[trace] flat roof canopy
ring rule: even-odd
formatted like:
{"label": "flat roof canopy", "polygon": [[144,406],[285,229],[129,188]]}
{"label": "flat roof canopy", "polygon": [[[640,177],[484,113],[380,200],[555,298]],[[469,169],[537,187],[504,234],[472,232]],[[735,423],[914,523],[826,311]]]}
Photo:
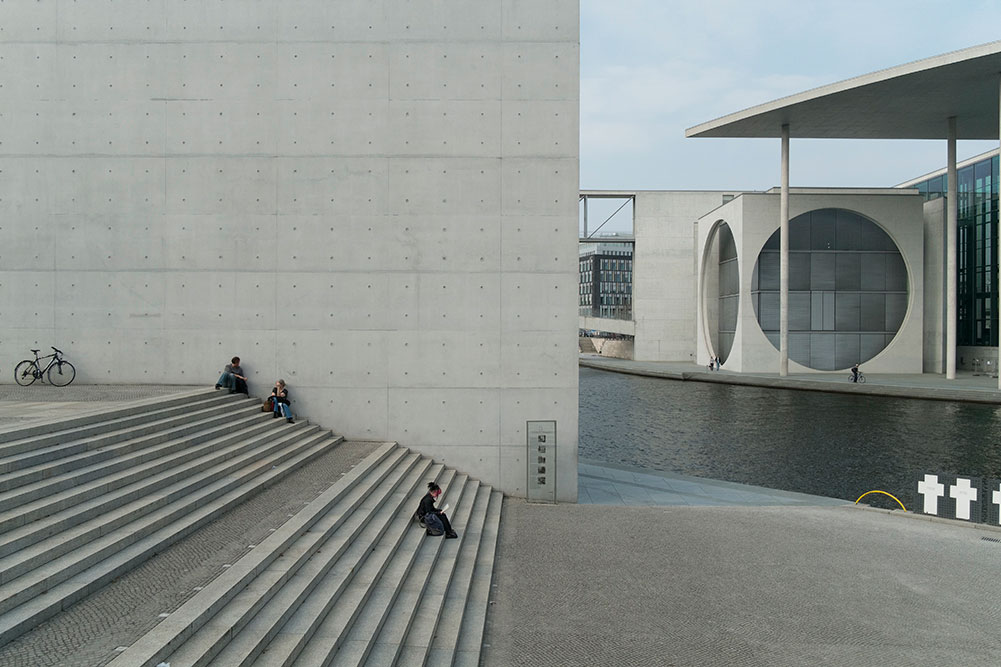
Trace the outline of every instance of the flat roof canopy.
{"label": "flat roof canopy", "polygon": [[1001,40],[875,72],[789,96],[706,122],[686,130],[686,137],[718,137],[779,138],[782,124],[788,124],[791,137],[808,138],[908,139],[945,139],[947,130],[947,118],[956,116],[957,139],[999,139],[999,97],[1001,88]]}

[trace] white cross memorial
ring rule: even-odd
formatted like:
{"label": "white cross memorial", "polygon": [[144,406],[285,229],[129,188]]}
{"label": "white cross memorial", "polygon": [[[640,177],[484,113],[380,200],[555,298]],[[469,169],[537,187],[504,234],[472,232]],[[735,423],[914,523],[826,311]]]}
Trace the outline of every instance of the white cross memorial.
{"label": "white cross memorial", "polygon": [[957,519],[971,520],[971,504],[976,501],[978,496],[978,489],[972,487],[968,478],[957,478],[956,484],[950,486],[950,496],[956,500],[956,508],[955,515]]}
{"label": "white cross memorial", "polygon": [[939,483],[937,475],[925,474],[924,479],[918,482],[918,491],[924,498],[924,513],[928,514],[937,515],[938,503],[938,498],[945,496],[945,488],[943,484]]}

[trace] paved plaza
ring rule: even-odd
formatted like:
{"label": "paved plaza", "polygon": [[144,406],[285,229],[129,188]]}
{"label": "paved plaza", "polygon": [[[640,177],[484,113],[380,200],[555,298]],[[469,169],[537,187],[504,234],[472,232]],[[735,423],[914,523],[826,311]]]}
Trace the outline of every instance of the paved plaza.
{"label": "paved plaza", "polygon": [[891,665],[1001,665],[1001,605],[994,590],[1001,571],[1001,530],[852,506],[784,507],[709,506],[629,507],[602,505],[533,505],[513,498],[505,502],[482,665],[489,667],[605,665],[766,666],[832,665],[885,667]]}

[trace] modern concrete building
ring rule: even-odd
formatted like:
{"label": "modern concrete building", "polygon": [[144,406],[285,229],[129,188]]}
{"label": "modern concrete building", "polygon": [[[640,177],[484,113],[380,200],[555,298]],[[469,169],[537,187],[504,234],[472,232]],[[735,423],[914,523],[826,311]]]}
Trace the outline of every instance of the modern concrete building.
{"label": "modern concrete building", "polygon": [[781,139],[781,181],[777,222],[779,232],[779,321],[777,370],[781,376],[789,373],[791,304],[790,297],[790,216],[789,159],[791,138],[946,139],[947,190],[944,232],[945,265],[943,290],[944,370],[947,378],[955,378],[957,351],[957,225],[959,200],[957,186],[956,142],[960,139],[998,139],[1001,101],[1001,42],[994,42],[887,69],[804,92],[704,123],[685,131],[688,137],[772,137]]}
{"label": "modern concrete building", "polygon": [[121,0],[0,3],[0,357],[8,370],[31,349],[57,345],[77,365],[79,382],[212,383],[226,360],[238,354],[251,374],[251,391],[266,394],[277,376],[288,380],[296,412],[353,438],[399,441],[515,495],[527,494],[527,421],[555,422],[557,462],[545,481],[561,500],[576,500],[577,390],[574,289],[577,284],[575,219],[578,186],[579,24],[577,0],[530,3],[518,0],[416,2],[400,0],[206,2]]}
{"label": "modern concrete building", "polygon": [[[957,272],[956,363],[958,368],[996,372],[998,339],[998,293],[993,278],[997,275],[996,244],[998,229],[998,151],[994,150],[956,164],[957,228]],[[946,168],[900,183],[899,188],[916,188],[925,199],[926,227],[940,227],[944,218],[948,176]],[[926,341],[926,352],[939,351],[944,342],[939,338]],[[941,368],[941,360],[929,364],[934,368]],[[940,263],[938,256],[926,259]]]}
{"label": "modern concrete building", "polygon": [[[925,289],[922,199],[915,190],[891,189],[845,190],[793,189],[790,196],[789,279],[790,366],[795,372],[841,370],[861,362],[874,372],[921,373],[923,366],[924,297]],[[780,331],[780,238],[774,226],[780,203],[780,193],[774,190],[762,193],[745,193],[698,219],[698,236],[697,361],[706,364],[712,356],[719,356],[728,370],[764,372],[774,371]]]}
{"label": "modern concrete building", "polygon": [[[728,370],[762,372],[838,371],[860,362],[873,372],[939,372],[954,378],[956,365],[979,370],[996,370],[998,337],[997,264],[997,152],[956,165],[956,139],[998,139],[1001,41],[865,75],[748,109],[689,129],[690,137],[774,137],[782,139],[782,186],[765,192],[582,192],[582,196],[633,197],[635,229],[633,317],[636,359],[706,362],[719,355]],[[789,138],[946,138],[945,169],[890,188],[789,188]]]}

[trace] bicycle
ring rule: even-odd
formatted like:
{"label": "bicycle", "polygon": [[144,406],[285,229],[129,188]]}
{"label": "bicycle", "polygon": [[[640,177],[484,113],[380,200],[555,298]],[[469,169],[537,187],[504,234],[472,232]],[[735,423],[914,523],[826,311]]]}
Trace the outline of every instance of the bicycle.
{"label": "bicycle", "polygon": [[[18,363],[14,371],[15,381],[22,386],[28,386],[44,376],[48,378],[49,383],[55,386],[61,387],[69,385],[75,377],[76,371],[74,366],[63,358],[63,352],[53,346],[54,353],[40,357],[37,349],[31,349],[35,356],[34,360],[24,360]],[[40,362],[46,359],[50,360],[43,370]]]}
{"label": "bicycle", "polygon": [[[858,373],[857,383],[863,384],[867,381],[864,375],[860,370]],[[850,382],[855,381],[852,375],[853,374],[849,374],[848,379]]]}

